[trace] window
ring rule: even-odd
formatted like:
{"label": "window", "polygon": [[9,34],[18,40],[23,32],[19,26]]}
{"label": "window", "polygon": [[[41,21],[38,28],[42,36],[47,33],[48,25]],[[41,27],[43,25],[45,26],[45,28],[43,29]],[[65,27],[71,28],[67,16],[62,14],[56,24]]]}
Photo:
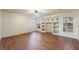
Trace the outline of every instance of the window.
{"label": "window", "polygon": [[63,20],[63,31],[66,32],[73,32],[73,17],[64,17]]}

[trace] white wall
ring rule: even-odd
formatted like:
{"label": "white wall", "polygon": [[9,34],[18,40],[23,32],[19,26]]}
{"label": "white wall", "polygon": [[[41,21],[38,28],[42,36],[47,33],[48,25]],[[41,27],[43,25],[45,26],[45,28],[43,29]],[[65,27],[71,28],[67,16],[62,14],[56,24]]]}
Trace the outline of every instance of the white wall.
{"label": "white wall", "polygon": [[[46,18],[50,17],[59,16],[60,24],[60,28],[59,31],[60,29],[60,34],[58,35],[69,37],[79,39],[78,30],[79,18],[79,12],[70,12],[66,13],[68,12],[64,13],[56,14],[46,16]],[[69,16],[74,18],[73,24],[74,23],[73,33],[63,32],[63,17],[65,17],[68,16],[69,18]]]}
{"label": "white wall", "polygon": [[9,12],[1,11],[2,19],[1,24],[2,22],[1,27],[1,31],[2,29],[1,33],[1,37],[5,37],[19,34],[24,33],[30,32],[34,30],[35,26],[35,22],[36,23],[34,19],[33,19],[29,16],[22,14],[13,13]]}
{"label": "white wall", "polygon": [[1,37],[1,9],[0,11],[0,39]]}
{"label": "white wall", "polygon": [[[79,40],[79,20],[78,22],[78,36],[77,34]],[[79,19],[79,18],[78,17],[78,19]]]}

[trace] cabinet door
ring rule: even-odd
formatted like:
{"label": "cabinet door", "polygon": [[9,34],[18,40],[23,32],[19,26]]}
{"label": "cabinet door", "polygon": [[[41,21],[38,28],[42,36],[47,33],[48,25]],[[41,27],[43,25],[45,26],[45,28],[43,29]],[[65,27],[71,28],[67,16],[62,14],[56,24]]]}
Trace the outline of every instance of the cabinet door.
{"label": "cabinet door", "polygon": [[50,23],[46,23],[46,32],[52,33],[52,22],[48,22]]}

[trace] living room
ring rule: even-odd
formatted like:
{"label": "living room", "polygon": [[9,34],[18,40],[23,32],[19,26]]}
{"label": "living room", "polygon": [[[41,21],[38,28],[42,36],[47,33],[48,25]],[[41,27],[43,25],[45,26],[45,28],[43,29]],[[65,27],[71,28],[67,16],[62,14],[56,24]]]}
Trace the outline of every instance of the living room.
{"label": "living room", "polygon": [[34,10],[24,9],[2,9],[0,10],[1,16],[0,15],[1,19],[1,32],[0,39],[1,37],[0,48],[2,50],[78,50],[79,48],[79,22],[78,24],[79,20],[79,10],[77,9],[44,9],[36,10],[32,9]]}

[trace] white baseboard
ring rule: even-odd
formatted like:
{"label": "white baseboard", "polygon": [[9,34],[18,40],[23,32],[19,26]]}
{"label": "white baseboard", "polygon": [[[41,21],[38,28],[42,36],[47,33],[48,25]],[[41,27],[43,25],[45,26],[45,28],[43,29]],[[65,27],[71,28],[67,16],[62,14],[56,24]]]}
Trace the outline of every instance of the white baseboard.
{"label": "white baseboard", "polygon": [[[11,36],[19,35],[25,33],[30,33],[28,32],[22,32],[24,33],[19,33],[8,35],[3,36],[0,38],[3,38]],[[31,30],[30,32],[32,32]]]}

